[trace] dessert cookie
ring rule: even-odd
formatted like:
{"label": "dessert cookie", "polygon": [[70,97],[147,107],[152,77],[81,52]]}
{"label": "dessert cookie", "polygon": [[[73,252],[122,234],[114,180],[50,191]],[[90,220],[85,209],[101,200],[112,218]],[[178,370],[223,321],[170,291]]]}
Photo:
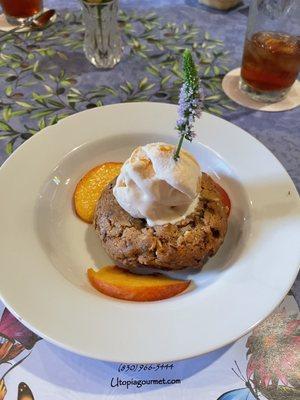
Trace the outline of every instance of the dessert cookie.
{"label": "dessert cookie", "polygon": [[214,182],[209,175],[203,173],[201,183],[201,195],[195,211],[184,219],[174,224],[168,224],[151,227],[147,225],[145,220],[131,217],[125,210],[120,207],[113,194],[113,188],[115,184],[115,180],[110,183],[103,192],[97,204],[94,220],[94,227],[106,252],[119,266],[127,268],[146,267],[162,270],[177,270],[189,268],[201,269],[205,262],[216,253],[223,242],[227,229],[227,209],[221,200],[220,193],[215,186]]}

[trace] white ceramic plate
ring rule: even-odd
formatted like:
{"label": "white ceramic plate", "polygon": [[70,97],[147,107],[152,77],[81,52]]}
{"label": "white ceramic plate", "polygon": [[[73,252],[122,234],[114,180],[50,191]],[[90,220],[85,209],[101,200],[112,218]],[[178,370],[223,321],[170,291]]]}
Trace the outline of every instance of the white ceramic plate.
{"label": "white ceramic plate", "polygon": [[299,198],[291,179],[276,158],[261,144],[243,130],[217,117],[205,113],[195,125],[200,140],[186,146],[200,162],[203,169],[213,175],[228,192],[233,203],[228,234],[224,244],[218,253],[205,267],[201,273],[189,275],[195,283],[188,292],[168,300],[150,303],[137,303],[121,301],[102,295],[90,286],[86,277],[86,268],[94,265],[100,267],[111,262],[104,253],[91,227],[77,218],[72,207],[72,197],[76,183],[88,169],[105,161],[121,161],[126,159],[135,146],[156,141],[177,142],[175,128],[176,106],[154,103],[138,103],[108,106],[79,113],[43,130],[19,148],[0,169],[1,202],[0,213],[0,263],[1,267],[0,294],[6,305],[30,328],[53,343],[75,352],[103,360],[133,362],[151,362],[172,361],[199,355],[225,345],[243,335],[263,319],[278,305],[290,288],[296,276],[300,257],[299,234]]}

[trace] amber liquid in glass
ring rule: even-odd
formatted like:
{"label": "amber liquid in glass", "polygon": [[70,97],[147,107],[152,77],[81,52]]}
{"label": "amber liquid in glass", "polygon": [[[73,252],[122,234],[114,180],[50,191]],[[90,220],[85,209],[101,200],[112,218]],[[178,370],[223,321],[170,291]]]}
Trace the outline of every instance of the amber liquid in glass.
{"label": "amber liquid in glass", "polygon": [[43,1],[41,0],[0,0],[0,3],[2,7],[5,14],[12,17],[19,18],[27,18],[32,16],[41,11],[42,11],[43,5]]}
{"label": "amber liquid in glass", "polygon": [[244,50],[241,73],[242,79],[250,86],[254,89],[260,91],[278,91],[286,89],[292,86],[296,79],[300,69],[300,37],[288,35],[288,34],[272,32],[257,32],[252,36],[250,40],[246,40]]}

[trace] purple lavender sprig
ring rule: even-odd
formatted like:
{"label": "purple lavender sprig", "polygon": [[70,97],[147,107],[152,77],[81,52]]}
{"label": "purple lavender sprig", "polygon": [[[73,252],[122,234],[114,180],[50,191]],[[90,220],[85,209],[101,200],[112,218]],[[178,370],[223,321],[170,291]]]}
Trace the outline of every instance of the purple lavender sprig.
{"label": "purple lavender sprig", "polygon": [[178,145],[174,155],[174,160],[177,161],[180,156],[180,152],[184,138],[185,140],[192,141],[195,136],[195,133],[193,129],[194,122],[196,117],[200,118],[203,104],[202,102],[203,98],[202,92],[199,87],[199,79],[197,71],[190,51],[186,49],[183,54],[183,62],[184,82],[180,91],[178,113],[178,118],[176,128],[178,130],[180,137]]}

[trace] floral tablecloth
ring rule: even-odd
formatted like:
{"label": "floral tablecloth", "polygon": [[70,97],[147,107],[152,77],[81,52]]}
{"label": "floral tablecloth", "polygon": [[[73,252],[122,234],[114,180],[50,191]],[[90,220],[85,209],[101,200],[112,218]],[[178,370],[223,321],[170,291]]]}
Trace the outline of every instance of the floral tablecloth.
{"label": "floral tablecloth", "polygon": [[[205,93],[205,110],[220,115],[245,129],[265,144],[281,161],[299,188],[300,184],[299,167],[300,132],[299,128],[300,108],[285,113],[265,113],[245,109],[231,102],[222,92],[220,84],[225,73],[230,69],[239,65],[246,24],[247,7],[240,7],[227,13],[212,11],[195,1],[167,0],[138,2],[134,0],[122,1],[119,20],[125,46],[123,61],[112,71],[99,71],[86,61],[82,51],[83,30],[77,1],[48,0],[45,6],[57,8],[59,12],[55,23],[43,32],[18,33],[0,42],[0,83],[2,90],[0,105],[0,162],[4,161],[14,149],[42,128],[78,111],[111,103],[130,101],[153,101],[176,102],[181,79],[180,54],[185,47],[191,47],[198,63]],[[133,365],[105,363],[81,357],[60,349],[39,338],[25,328],[0,305],[0,399],[118,399],[124,396],[131,399],[203,399],[208,400],[299,399],[299,330],[298,308],[293,296],[289,295],[276,313],[247,336],[232,345],[196,359],[174,363],[146,365]],[[292,289],[297,297],[296,285]]]}

